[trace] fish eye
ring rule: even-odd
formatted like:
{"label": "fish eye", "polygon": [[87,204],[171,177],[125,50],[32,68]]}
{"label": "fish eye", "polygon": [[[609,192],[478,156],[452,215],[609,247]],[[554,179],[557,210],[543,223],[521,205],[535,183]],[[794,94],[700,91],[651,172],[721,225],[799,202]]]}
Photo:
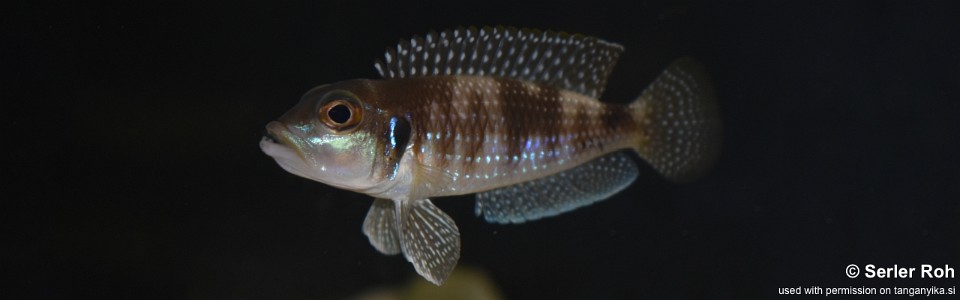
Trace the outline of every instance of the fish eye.
{"label": "fish eye", "polygon": [[346,107],[346,105],[341,104],[337,104],[330,108],[327,112],[329,119],[333,122],[337,124],[343,124],[350,120],[351,114],[350,109]]}
{"label": "fish eye", "polygon": [[320,108],[319,112],[319,116],[322,122],[328,127],[335,130],[343,130],[351,128],[360,122],[361,112],[360,108],[355,101],[350,101],[353,99],[345,98],[343,99],[334,99],[329,101]]}

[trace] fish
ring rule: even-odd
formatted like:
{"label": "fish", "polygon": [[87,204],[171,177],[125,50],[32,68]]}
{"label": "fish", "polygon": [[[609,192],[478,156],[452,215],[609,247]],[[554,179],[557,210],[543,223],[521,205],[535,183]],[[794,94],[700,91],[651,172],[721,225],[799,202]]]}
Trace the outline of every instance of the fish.
{"label": "fish", "polygon": [[402,254],[420,276],[439,286],[449,277],[461,256],[460,232],[453,219],[432,203],[431,199],[475,193],[475,214],[495,224],[518,224],[564,213],[608,198],[631,185],[640,173],[638,162],[647,164],[668,180],[687,183],[705,173],[718,157],[722,128],[713,84],[702,66],[694,58],[682,57],[670,64],[628,104],[606,103],[599,100],[615,64],[624,50],[621,45],[590,36],[554,31],[499,26],[495,27],[461,27],[404,39],[373,63],[382,79],[353,79],[318,86],[306,92],[293,108],[268,125],[259,145],[284,171],[334,187],[374,197],[361,228],[374,248],[385,255]]}

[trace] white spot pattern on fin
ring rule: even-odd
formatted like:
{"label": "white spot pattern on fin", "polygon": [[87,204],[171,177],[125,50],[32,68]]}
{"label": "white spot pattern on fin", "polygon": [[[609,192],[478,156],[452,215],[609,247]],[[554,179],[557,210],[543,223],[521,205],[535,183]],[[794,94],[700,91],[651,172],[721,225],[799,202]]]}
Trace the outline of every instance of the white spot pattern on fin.
{"label": "white spot pattern on fin", "polygon": [[401,244],[404,255],[414,266],[417,272],[427,280],[438,285],[442,284],[452,272],[460,256],[460,236],[459,231],[452,219],[438,208],[428,199],[403,200],[398,212],[401,217],[400,223]]}
{"label": "white spot pattern on fin", "polygon": [[686,181],[694,178],[709,168],[719,151],[720,146],[721,124],[712,87],[702,67],[691,58],[682,58],[673,63],[646,89],[636,102],[630,105],[646,139],[637,147],[641,156],[666,177],[676,181]]}
{"label": "white spot pattern on fin", "polygon": [[625,152],[616,152],[598,158],[574,168],[546,177],[477,194],[475,212],[478,216],[483,215],[488,222],[497,223],[520,223],[560,214],[605,199],[630,185],[637,176],[638,170],[635,164]]}
{"label": "white spot pattern on fin", "polygon": [[383,62],[379,60],[374,64],[381,76],[387,79],[417,76],[455,75],[497,76],[540,83],[585,94],[593,98],[599,98],[606,84],[607,79],[623,49],[620,45],[581,35],[507,27],[486,27],[479,29],[471,27],[428,33],[425,38],[417,37],[399,42],[396,49],[387,49]]}
{"label": "white spot pattern on fin", "polygon": [[369,210],[363,225],[363,232],[368,238],[371,244],[379,251],[384,254],[391,255],[397,254],[401,252],[401,246],[397,228],[395,204],[393,200],[377,198],[374,202]]}

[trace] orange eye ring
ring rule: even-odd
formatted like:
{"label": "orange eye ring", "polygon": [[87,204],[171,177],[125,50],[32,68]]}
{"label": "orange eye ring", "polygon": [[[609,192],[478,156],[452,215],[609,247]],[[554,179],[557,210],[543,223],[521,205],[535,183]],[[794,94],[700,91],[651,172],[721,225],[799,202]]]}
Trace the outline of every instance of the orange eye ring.
{"label": "orange eye ring", "polygon": [[362,117],[362,111],[357,103],[354,102],[347,99],[334,99],[321,106],[319,110],[319,119],[328,127],[335,130],[343,130],[348,129],[358,124]]}

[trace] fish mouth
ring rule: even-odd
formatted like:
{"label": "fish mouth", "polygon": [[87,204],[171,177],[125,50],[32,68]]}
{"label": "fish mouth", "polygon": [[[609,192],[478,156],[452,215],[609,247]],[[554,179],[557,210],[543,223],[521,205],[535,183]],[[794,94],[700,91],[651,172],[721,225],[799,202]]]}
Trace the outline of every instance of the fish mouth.
{"label": "fish mouth", "polygon": [[262,139],[268,142],[276,144],[279,143],[278,139],[269,132],[265,132]]}
{"label": "fish mouth", "polygon": [[302,144],[298,142],[299,138],[294,135],[287,127],[286,125],[278,121],[273,121],[267,124],[265,133],[260,143],[261,149],[267,154],[276,158],[283,157],[286,159],[298,159],[304,161],[309,161],[301,148]]}
{"label": "fish mouth", "polygon": [[274,159],[283,169],[293,174],[320,182],[320,180],[311,164],[307,160],[295,141],[296,137],[281,122],[273,121],[266,125],[266,131],[259,144],[263,152]]}
{"label": "fish mouth", "polygon": [[296,157],[303,159],[303,157],[293,140],[289,131],[283,123],[277,121],[273,121],[268,123],[265,129],[265,132],[260,142],[261,149],[267,154],[276,158],[283,157],[290,159]]}
{"label": "fish mouth", "polygon": [[290,140],[287,133],[287,130],[283,124],[277,121],[273,121],[267,124],[263,138],[263,141],[275,144],[289,147],[291,145]]}

